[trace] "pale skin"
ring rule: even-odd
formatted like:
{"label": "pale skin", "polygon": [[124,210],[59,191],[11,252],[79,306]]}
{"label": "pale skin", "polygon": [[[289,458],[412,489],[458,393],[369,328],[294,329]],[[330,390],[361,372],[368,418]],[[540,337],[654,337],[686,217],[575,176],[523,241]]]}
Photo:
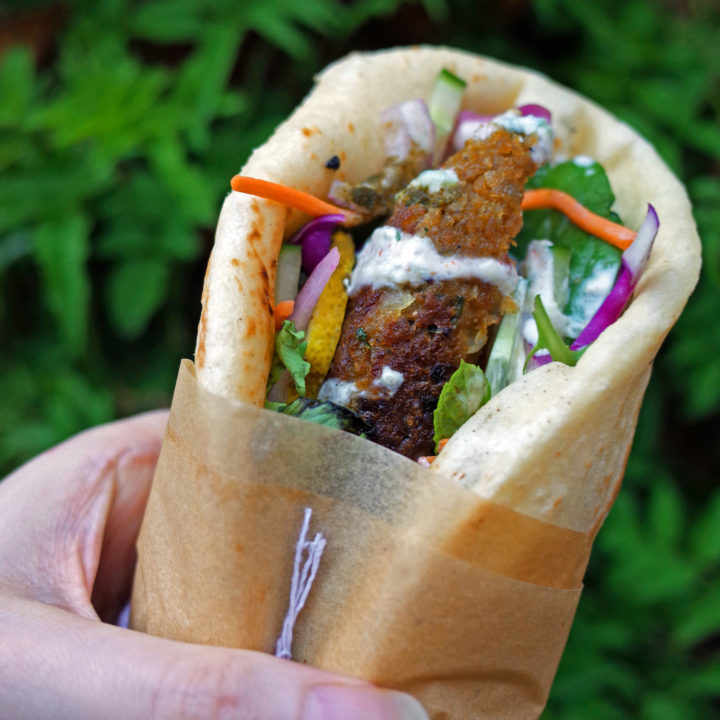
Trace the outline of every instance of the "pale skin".
{"label": "pale skin", "polygon": [[382,690],[360,680],[339,676],[257,652],[186,644],[150,636],[111,625],[130,594],[136,541],[167,418],[166,412],[155,412],[89,430],[38,456],[0,483],[0,715],[21,720],[158,720],[162,719],[345,720],[423,720],[427,716],[416,701],[403,694]]}

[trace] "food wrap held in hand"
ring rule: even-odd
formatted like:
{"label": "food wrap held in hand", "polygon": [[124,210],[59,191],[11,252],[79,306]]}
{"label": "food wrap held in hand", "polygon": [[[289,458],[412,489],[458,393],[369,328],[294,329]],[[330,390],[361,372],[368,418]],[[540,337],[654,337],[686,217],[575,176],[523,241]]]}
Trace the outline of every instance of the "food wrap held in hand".
{"label": "food wrap held in hand", "polygon": [[[322,532],[328,542],[313,587],[295,628],[292,658],[415,694],[433,718],[535,718],[543,708],[571,624],[593,539],[618,491],[652,361],[698,279],[700,245],[684,189],[645,140],[597,106],[535,73],[453,50],[416,48],[350,56],[323,71],[313,92],[267,143],[254,152],[242,173],[325,197],[333,180],[360,181],[378,170],[385,158],[379,118],[385,108],[406,99],[427,98],[438,73],[443,67],[468,81],[462,108],[490,115],[527,103],[541,103],[552,112],[557,154],[592,156],[605,166],[625,224],[638,228],[650,200],[660,217],[660,229],[647,267],[623,316],[600,335],[574,368],[552,362],[530,372],[496,395],[457,431],[429,470],[365,439],[262,409],[274,346],[273,285],[280,244],[308,218],[281,205],[234,192],[225,201],[206,278],[195,362],[181,365],[168,429],[140,536],[131,621],[134,628],[172,638],[273,652],[287,610],[295,546],[306,506],[313,510],[309,533]],[[325,167],[332,156],[340,158],[340,169]]]}

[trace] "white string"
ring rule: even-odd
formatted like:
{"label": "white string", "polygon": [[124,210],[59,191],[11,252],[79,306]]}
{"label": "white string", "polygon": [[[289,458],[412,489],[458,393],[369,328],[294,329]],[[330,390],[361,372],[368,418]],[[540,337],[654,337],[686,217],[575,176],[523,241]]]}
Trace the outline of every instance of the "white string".
{"label": "white string", "polygon": [[275,655],[280,658],[291,659],[291,651],[294,627],[297,617],[304,606],[315,578],[326,543],[325,537],[318,532],[312,541],[306,540],[312,513],[312,508],[306,508],[302,527],[296,547],[288,611],[283,624],[282,632],[277,641]]}

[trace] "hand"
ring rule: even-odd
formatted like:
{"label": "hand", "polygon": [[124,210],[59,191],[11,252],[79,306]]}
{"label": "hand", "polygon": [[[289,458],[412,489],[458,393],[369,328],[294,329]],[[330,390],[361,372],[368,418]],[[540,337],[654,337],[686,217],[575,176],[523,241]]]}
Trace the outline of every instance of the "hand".
{"label": "hand", "polygon": [[111,625],[129,596],[135,553],[134,546],[168,414],[159,411],[90,430],[35,458],[0,483],[0,717],[16,720],[152,720],[180,718],[278,720],[428,720],[418,702],[408,696],[256,652],[201,646],[166,640]]}

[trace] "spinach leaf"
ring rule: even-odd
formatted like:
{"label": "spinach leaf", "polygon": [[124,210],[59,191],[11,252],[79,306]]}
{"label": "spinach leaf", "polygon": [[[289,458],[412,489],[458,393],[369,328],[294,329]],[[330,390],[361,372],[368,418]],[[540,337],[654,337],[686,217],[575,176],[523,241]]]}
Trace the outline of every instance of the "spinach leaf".
{"label": "spinach leaf", "polygon": [[[621,251],[604,241],[590,235],[576,226],[562,212],[548,209],[528,211],[524,213],[524,226],[516,239],[517,247],[514,253],[517,259],[524,259],[529,243],[534,239],[549,239],[553,244],[570,250],[569,285],[568,301],[563,311],[570,318],[572,327],[578,331],[570,334],[576,336],[596,312],[615,280],[621,261]],[[542,166],[528,183],[527,188],[554,188],[569,194],[594,213],[616,222],[620,222],[619,216],[610,209],[615,199],[605,171],[599,163],[584,158],[560,163],[554,167]]]}

